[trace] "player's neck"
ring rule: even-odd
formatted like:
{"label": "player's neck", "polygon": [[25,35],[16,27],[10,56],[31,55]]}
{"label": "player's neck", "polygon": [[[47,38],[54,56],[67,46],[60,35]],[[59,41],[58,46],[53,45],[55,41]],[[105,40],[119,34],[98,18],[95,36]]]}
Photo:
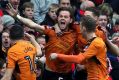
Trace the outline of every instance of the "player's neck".
{"label": "player's neck", "polygon": [[86,39],[87,41],[97,36],[96,35],[94,32],[90,32],[89,34],[88,32],[88,36],[87,34]]}
{"label": "player's neck", "polygon": [[11,41],[11,45],[13,45],[18,42],[21,41],[25,41],[22,39],[18,39],[20,40],[13,40]]}

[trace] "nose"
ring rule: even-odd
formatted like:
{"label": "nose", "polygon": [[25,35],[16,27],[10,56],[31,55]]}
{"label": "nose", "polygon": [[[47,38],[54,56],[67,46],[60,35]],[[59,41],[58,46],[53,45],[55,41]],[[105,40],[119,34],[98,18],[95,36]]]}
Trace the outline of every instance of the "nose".
{"label": "nose", "polygon": [[18,5],[20,1],[18,0],[14,0],[15,5],[17,3]]}
{"label": "nose", "polygon": [[33,11],[30,11],[30,14],[33,14]]}
{"label": "nose", "polygon": [[65,6],[67,9],[68,5],[69,4],[64,4],[64,8]]}

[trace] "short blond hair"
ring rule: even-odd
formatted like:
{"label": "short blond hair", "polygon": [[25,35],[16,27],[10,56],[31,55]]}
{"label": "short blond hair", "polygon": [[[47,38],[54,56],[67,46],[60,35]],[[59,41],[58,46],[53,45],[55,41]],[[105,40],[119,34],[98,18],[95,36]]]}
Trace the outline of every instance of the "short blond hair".
{"label": "short blond hair", "polygon": [[50,5],[49,10],[49,11],[52,10],[58,10],[59,9],[59,5],[58,4],[54,4],[54,3]]}

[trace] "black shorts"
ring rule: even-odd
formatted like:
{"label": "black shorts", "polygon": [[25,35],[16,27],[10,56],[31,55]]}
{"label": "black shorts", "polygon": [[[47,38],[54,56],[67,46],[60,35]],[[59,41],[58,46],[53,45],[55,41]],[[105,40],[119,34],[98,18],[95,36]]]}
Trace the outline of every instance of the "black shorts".
{"label": "black shorts", "polygon": [[66,73],[62,73],[52,72],[45,69],[43,75],[43,80],[73,80],[72,77],[72,72]]}

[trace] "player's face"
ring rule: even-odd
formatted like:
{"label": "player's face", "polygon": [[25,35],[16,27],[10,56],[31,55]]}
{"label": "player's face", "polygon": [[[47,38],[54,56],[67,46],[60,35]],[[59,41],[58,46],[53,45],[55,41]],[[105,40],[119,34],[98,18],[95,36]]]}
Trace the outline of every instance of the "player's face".
{"label": "player's face", "polygon": [[58,24],[59,26],[62,31],[66,30],[71,22],[72,22],[72,18],[70,17],[70,13],[67,11],[61,11],[58,16]]}

